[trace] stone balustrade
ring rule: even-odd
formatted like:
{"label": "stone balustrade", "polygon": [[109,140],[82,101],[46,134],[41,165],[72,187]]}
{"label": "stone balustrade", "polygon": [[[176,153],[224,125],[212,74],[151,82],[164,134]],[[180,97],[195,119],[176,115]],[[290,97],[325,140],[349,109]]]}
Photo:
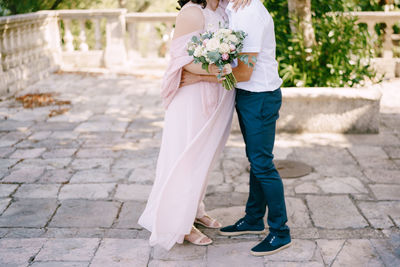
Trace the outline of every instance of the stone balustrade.
{"label": "stone balustrade", "polygon": [[4,17],[0,17],[0,91],[0,95],[11,94],[31,83],[39,80],[56,70],[60,64],[60,48],[58,39],[53,37],[59,35],[56,13],[51,11],[41,11],[36,13]]}
{"label": "stone balustrade", "polygon": [[[125,19],[126,9],[114,9],[112,10],[63,10],[57,11],[61,26],[63,29],[63,36],[61,36],[63,43],[63,63],[72,67],[104,67],[109,68],[115,66],[124,66],[127,61],[127,55],[125,43],[126,27]],[[90,50],[87,41],[87,33],[89,30],[86,26],[86,22],[91,22],[93,26],[94,36],[94,46]],[[72,29],[73,23],[79,27],[78,35],[74,37]],[[102,30],[102,21],[105,20],[105,26]],[[105,35],[105,41],[103,44],[103,35]]]}
{"label": "stone balustrade", "polygon": [[383,46],[383,58],[393,58],[393,49],[394,45],[393,42],[394,32],[393,28],[395,24],[400,22],[400,12],[390,11],[392,12],[387,12],[381,11],[383,12],[354,12],[348,13],[357,17],[359,23],[367,24],[368,30],[373,38],[376,40],[375,26],[378,24],[386,24],[385,30]]}
{"label": "stone balustrade", "polygon": [[[101,67],[112,68],[117,68],[142,67],[148,65],[165,65],[167,52],[171,34],[177,13],[126,13],[126,9],[117,9],[115,10],[64,10],[58,11],[58,17],[61,22],[63,50],[62,55],[64,68],[69,69],[91,67],[97,68]],[[89,45],[87,36],[89,31],[92,31],[92,45]],[[91,28],[87,27],[87,22],[91,23]]]}

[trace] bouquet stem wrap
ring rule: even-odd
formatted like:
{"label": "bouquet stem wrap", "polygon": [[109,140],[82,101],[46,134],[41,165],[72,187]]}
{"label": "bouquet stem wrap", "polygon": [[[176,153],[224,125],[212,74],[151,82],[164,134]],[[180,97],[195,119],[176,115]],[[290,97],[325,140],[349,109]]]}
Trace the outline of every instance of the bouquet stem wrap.
{"label": "bouquet stem wrap", "polygon": [[235,88],[236,87],[237,81],[233,73],[232,73],[225,75],[225,80],[223,80],[222,84],[225,89],[227,90],[231,90]]}

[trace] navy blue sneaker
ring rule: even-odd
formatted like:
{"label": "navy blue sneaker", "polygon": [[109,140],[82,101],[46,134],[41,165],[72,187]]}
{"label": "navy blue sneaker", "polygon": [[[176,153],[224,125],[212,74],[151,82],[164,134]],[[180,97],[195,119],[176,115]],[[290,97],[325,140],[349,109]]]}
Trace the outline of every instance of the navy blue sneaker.
{"label": "navy blue sneaker", "polygon": [[249,224],[242,218],[233,225],[228,226],[224,227],[219,230],[219,234],[225,236],[236,236],[246,234],[261,234],[265,233],[265,229],[264,225],[251,225]]}
{"label": "navy blue sneaker", "polygon": [[291,244],[291,240],[290,236],[284,238],[280,237],[271,233],[264,239],[264,240],[257,245],[251,249],[251,254],[255,256],[263,256],[270,255],[289,247]]}

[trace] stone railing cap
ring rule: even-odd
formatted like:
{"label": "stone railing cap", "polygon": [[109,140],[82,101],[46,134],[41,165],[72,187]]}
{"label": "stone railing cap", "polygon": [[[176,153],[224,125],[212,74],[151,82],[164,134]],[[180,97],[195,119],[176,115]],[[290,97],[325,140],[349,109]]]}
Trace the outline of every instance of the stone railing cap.
{"label": "stone railing cap", "polygon": [[157,13],[143,13],[135,12],[133,13],[127,13],[125,17],[127,22],[146,21],[158,21],[156,20],[163,21],[175,21],[176,17],[178,13],[166,13],[168,12],[161,13],[163,12]]}
{"label": "stone railing cap", "polygon": [[378,84],[367,87],[357,88],[352,88],[340,87],[336,88],[328,87],[294,87],[282,88],[282,94],[286,97],[294,98],[297,97],[307,97],[311,98],[322,97],[331,97],[342,98],[346,99],[361,98],[373,100],[379,100],[382,96],[380,89],[379,91],[380,85]]}
{"label": "stone railing cap", "polygon": [[112,17],[126,14],[128,10],[124,9],[91,9],[87,10],[57,10],[57,14],[62,18],[77,18],[88,17]]}
{"label": "stone railing cap", "polygon": [[50,17],[54,17],[57,16],[57,11],[37,11],[39,12],[23,14],[7,16],[0,17],[0,24],[20,23],[21,22],[33,20],[42,19]]}

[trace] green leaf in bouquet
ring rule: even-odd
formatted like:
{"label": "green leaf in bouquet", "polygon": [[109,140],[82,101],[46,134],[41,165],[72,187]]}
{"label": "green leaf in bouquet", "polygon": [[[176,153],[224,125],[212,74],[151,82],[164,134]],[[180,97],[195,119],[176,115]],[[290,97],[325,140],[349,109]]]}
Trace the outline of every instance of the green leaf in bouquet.
{"label": "green leaf in bouquet", "polygon": [[214,62],[217,62],[218,61],[220,57],[220,53],[216,51],[210,51],[212,52],[208,52],[207,55],[210,60]]}
{"label": "green leaf in bouquet", "polygon": [[197,43],[198,41],[198,37],[197,36],[193,36],[191,40],[193,41],[191,42]]}
{"label": "green leaf in bouquet", "polygon": [[208,62],[206,57],[203,56],[202,59],[202,63],[207,64],[209,64],[209,62]]}

